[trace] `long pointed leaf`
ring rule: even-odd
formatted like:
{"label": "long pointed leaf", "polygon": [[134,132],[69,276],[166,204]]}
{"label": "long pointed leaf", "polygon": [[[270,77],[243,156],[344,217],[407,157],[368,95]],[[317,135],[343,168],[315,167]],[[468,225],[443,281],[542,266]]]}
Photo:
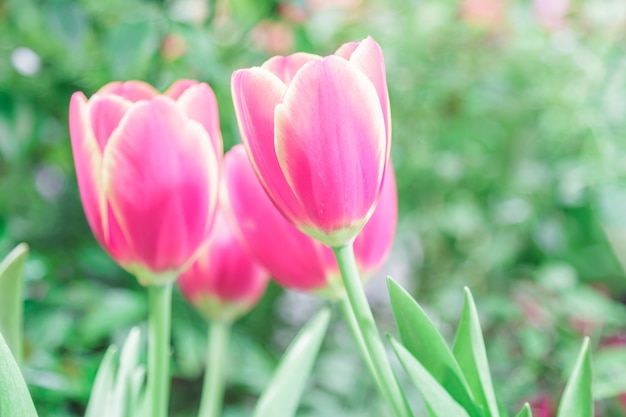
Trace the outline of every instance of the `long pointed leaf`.
{"label": "long pointed leaf", "polygon": [[525,403],[523,408],[522,409],[518,414],[517,417],[532,417],[532,411],[529,404],[527,403]]}
{"label": "long pointed leaf", "polygon": [[453,353],[471,389],[476,403],[482,407],[488,417],[500,417],[499,410],[490,374],[484,342],[476,308],[470,290],[465,287],[465,301],[453,348]]}
{"label": "long pointed leaf", "polygon": [[0,417],[37,417],[37,413],[27,387],[17,363],[14,359],[1,333],[0,335]]}
{"label": "long pointed leaf", "polygon": [[400,362],[411,379],[422,395],[431,415],[438,417],[470,417],[465,409],[454,400],[454,399],[424,367],[419,361],[412,356],[410,352],[395,339],[390,338],[392,346]]}
{"label": "long pointed leaf", "polygon": [[116,373],[119,359],[116,345],[111,345],[107,350],[99,367],[94,382],[85,414],[85,417],[103,417],[111,415],[110,409],[113,405],[113,393]]}
{"label": "long pointed leaf", "polygon": [[482,417],[482,412],[475,406],[469,386],[456,360],[442,336],[416,301],[401,287],[389,277],[388,287],[393,313],[403,346],[417,359],[440,385],[444,387],[453,398],[468,411],[471,417]]}
{"label": "long pointed leaf", "polygon": [[23,283],[24,267],[28,254],[28,245],[22,243],[15,247],[5,258],[0,264],[0,332],[3,336],[17,363],[20,364],[22,360],[22,336],[23,304],[22,289]]}
{"label": "long pointed leaf", "polygon": [[293,417],[298,407],[299,401],[325,335],[330,318],[330,311],[324,308],[305,325],[292,342],[283,357],[270,383],[260,397],[254,413],[254,417]]}
{"label": "long pointed leaf", "polygon": [[589,339],[585,338],[573,371],[565,387],[558,409],[557,417],[593,417],[592,380],[591,360],[589,350]]}

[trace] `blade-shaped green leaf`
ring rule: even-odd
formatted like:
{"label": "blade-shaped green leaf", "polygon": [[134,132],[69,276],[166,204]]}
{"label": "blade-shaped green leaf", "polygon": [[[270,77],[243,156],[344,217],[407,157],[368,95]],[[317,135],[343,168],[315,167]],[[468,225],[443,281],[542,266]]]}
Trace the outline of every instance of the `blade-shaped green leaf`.
{"label": "blade-shaped green leaf", "polygon": [[3,336],[17,363],[21,363],[22,357],[22,336],[23,302],[22,292],[24,269],[25,264],[28,254],[28,245],[22,243],[13,249],[0,264],[0,332]]}
{"label": "blade-shaped green leaf", "polygon": [[392,346],[400,362],[411,379],[421,393],[431,415],[437,417],[470,417],[465,409],[455,401],[452,397],[424,367],[418,360],[414,358],[408,350],[393,338],[390,338]]}
{"label": "blade-shaped green leaf", "polygon": [[116,399],[114,408],[113,415],[131,417],[132,400],[129,388],[132,376],[135,370],[139,365],[140,327],[133,327],[129,333],[120,354],[119,367],[115,380],[114,397]]}
{"label": "blade-shaped green leaf", "polygon": [[532,417],[532,411],[530,405],[527,403],[525,403],[523,408],[522,409],[518,414],[517,417]]}
{"label": "blade-shaped green leaf", "polygon": [[298,407],[299,401],[326,332],[330,317],[330,311],[324,308],[305,325],[292,342],[283,357],[271,381],[259,399],[255,410],[254,417],[293,417]]}
{"label": "blade-shaped green leaf", "polygon": [[388,287],[393,313],[403,346],[418,360],[439,384],[445,388],[455,401],[464,407],[472,417],[482,417],[482,411],[475,406],[469,386],[456,360],[442,336],[416,301],[401,287],[389,277]]}
{"label": "blade-shaped green leaf", "polygon": [[112,405],[115,377],[119,360],[117,346],[111,345],[107,350],[99,367],[94,382],[85,414],[85,417],[102,417],[111,415],[110,408]]}
{"label": "blade-shaped green leaf", "polygon": [[1,333],[0,336],[0,417],[12,417],[16,416],[25,417],[37,417],[37,413],[27,387],[17,363],[14,359]]}
{"label": "blade-shaped green leaf", "polygon": [[593,417],[592,380],[591,360],[589,350],[589,339],[585,338],[573,371],[567,383],[561,398],[558,410],[557,417]]}
{"label": "blade-shaped green leaf", "polygon": [[465,287],[465,301],[453,347],[453,353],[472,391],[476,404],[482,407],[488,417],[500,417],[499,410],[490,374],[484,342],[477,312],[470,290]]}

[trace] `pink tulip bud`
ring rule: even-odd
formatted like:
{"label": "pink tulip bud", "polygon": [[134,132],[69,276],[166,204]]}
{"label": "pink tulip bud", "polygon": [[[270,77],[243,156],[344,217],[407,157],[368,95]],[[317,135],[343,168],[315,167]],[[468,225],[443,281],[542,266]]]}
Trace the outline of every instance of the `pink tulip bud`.
{"label": "pink tulip bud", "polygon": [[191,266],[179,278],[178,283],[182,293],[191,304],[210,321],[217,320],[231,322],[246,312],[254,306],[262,295],[266,287],[269,276],[266,270],[250,258],[238,242],[223,214],[218,210],[214,226],[208,241],[199,252],[199,256]]}
{"label": "pink tulip bud", "polygon": [[209,235],[217,202],[222,143],[215,97],[209,85],[181,79],[162,95],[146,83],[135,81],[107,84],[88,100],[80,91],[71,97],[69,117],[70,132],[80,195],[88,222],[97,240],[116,262],[135,275],[143,285],[160,284],[173,281]]}
{"label": "pink tulip bud", "polygon": [[[332,252],[328,247],[301,232],[285,219],[268,197],[257,178],[242,145],[236,145],[226,155],[224,161],[224,177],[228,215],[237,229],[236,234],[250,254],[268,269],[273,278],[282,285],[291,289],[316,293],[334,299],[341,297],[344,291],[336,262]],[[375,212],[356,239],[354,245],[357,264],[365,279],[369,279],[382,265],[387,256],[392,244],[397,221],[397,197],[395,179],[392,169],[388,169],[380,200]]]}
{"label": "pink tulip bud", "polygon": [[274,57],[259,67],[235,71],[231,85],[235,109],[243,142],[259,179],[270,198],[287,219],[300,230],[330,246],[340,246],[352,240],[371,216],[378,200],[389,155],[391,131],[385,69],[381,48],[373,39],[368,38],[361,42],[344,44],[335,54],[324,58],[310,54],[298,53],[285,57]]}

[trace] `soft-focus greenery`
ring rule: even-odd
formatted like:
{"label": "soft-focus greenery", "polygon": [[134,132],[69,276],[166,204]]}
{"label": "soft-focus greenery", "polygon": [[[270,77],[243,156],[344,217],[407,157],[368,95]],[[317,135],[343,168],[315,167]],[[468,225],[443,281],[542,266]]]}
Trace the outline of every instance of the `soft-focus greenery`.
{"label": "soft-focus greenery", "polygon": [[[237,68],[258,65],[271,55],[299,50],[330,54],[343,42],[373,36],[385,52],[393,120],[393,157],[398,176],[401,215],[396,247],[384,272],[404,283],[450,339],[462,305],[462,286],[471,286],[481,316],[496,392],[511,415],[529,400],[537,417],[539,407],[555,406],[585,334],[590,336],[594,363],[598,416],[626,416],[619,394],[626,391],[626,281],[623,268],[626,263],[626,77],[626,6],[619,0],[573,0],[562,25],[543,25],[528,0],[490,1],[420,0],[329,1],[189,0],[0,0],[0,258],[22,241],[32,249],[26,268],[24,373],[40,415],[51,417],[82,416],[99,361],[111,341],[121,345],[133,324],[145,325],[147,292],[108,258],[95,242],[83,216],[76,185],[67,127],[67,109],[70,95],[79,89],[88,95],[112,80],[142,79],[164,89],[178,77],[208,81],[217,93],[226,148],[239,140],[229,93],[230,74]],[[248,416],[287,343],[321,302],[272,287],[260,305],[233,329],[225,417]],[[344,325],[332,325],[301,407],[300,416],[381,416],[382,408]],[[200,397],[206,324],[175,294],[173,310],[173,416],[194,416]],[[392,329],[391,314],[382,279],[369,286],[383,329]],[[507,4],[489,20],[472,17],[470,3]]]}

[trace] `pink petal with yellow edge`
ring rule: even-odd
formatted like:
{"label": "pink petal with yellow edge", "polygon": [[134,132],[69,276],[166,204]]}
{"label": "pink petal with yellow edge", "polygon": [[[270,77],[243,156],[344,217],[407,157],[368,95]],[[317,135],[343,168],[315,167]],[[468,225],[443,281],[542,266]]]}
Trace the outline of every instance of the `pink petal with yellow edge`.
{"label": "pink petal with yellow edge", "polygon": [[390,109],[387,84],[386,79],[386,72],[383,53],[379,45],[370,36],[358,44],[350,56],[350,62],[365,74],[375,86],[380,102],[384,117],[388,143],[387,148],[387,156],[389,155],[391,136],[391,128]]}
{"label": "pink petal with yellow edge", "polygon": [[160,94],[156,89],[149,84],[141,81],[128,81],[126,82],[114,82],[107,84],[98,90],[97,94],[113,94],[124,98],[129,101],[134,102],[142,100],[150,100]]}
{"label": "pink petal with yellow edge", "polygon": [[170,98],[158,97],[150,102],[139,103],[131,108],[109,142],[103,158],[104,170],[103,181],[105,193],[110,203],[121,230],[136,256],[135,260],[155,273],[176,269],[188,261],[208,235],[216,203],[219,180],[218,162],[207,133],[197,122],[190,120]]}
{"label": "pink petal with yellow edge", "polygon": [[286,87],[278,78],[269,72],[260,68],[252,68],[236,71],[233,75],[231,85],[234,106],[242,139],[257,175],[267,193],[284,215],[293,221],[301,221],[304,215],[302,208],[296,199],[281,170],[274,147],[274,109],[282,100]]}
{"label": "pink petal with yellow edge", "polygon": [[83,206],[87,220],[97,240],[103,245],[105,244],[101,209],[104,205],[101,180],[102,166],[102,154],[91,126],[87,101],[83,93],[79,92],[73,94],[70,101],[69,116],[69,127],[78,185]]}
{"label": "pink petal with yellow edge", "polygon": [[132,104],[132,103],[119,96],[104,94],[106,95],[96,94],[89,101],[88,105],[91,124],[95,138],[99,146],[102,153],[112,133],[118,126],[122,118]]}
{"label": "pink petal with yellow edge", "polygon": [[344,59],[334,56],[329,56],[320,61],[310,63],[299,71],[289,88],[281,105],[276,108],[276,151],[279,162],[288,182],[311,222],[308,226],[329,235],[342,230],[355,229],[354,235],[370,216],[379,193],[385,165],[386,137],[383,116],[376,91],[367,77]]}
{"label": "pink petal with yellow edge", "polygon": [[385,261],[392,247],[396,229],[398,217],[398,206],[397,191],[394,171],[392,165],[388,164],[385,174],[380,197],[374,213],[355,240],[354,245],[355,257],[362,273],[367,276],[373,276]]}
{"label": "pink petal with yellow edge", "polygon": [[174,82],[163,95],[170,97],[174,100],[178,100],[183,93],[191,87],[195,85],[199,84],[199,82],[195,80],[185,79],[181,79]]}
{"label": "pink petal with yellow edge", "polygon": [[181,94],[177,101],[179,105],[191,119],[197,121],[205,128],[211,139],[213,147],[221,159],[223,152],[223,143],[220,128],[219,116],[217,102],[213,91],[206,83],[199,83],[191,86]]}
{"label": "pink petal with yellow edge", "polygon": [[309,62],[321,59],[322,57],[312,54],[299,52],[285,57],[283,56],[275,56],[266,61],[262,66],[262,68],[271,72],[283,81],[288,86],[297,72],[302,66]]}
{"label": "pink petal with yellow edge", "polygon": [[243,147],[238,144],[225,154],[224,173],[227,213],[243,245],[256,260],[266,267],[276,281],[288,288],[307,291],[323,288],[327,285],[323,251],[329,250],[301,232],[285,219],[268,198],[257,178]]}

